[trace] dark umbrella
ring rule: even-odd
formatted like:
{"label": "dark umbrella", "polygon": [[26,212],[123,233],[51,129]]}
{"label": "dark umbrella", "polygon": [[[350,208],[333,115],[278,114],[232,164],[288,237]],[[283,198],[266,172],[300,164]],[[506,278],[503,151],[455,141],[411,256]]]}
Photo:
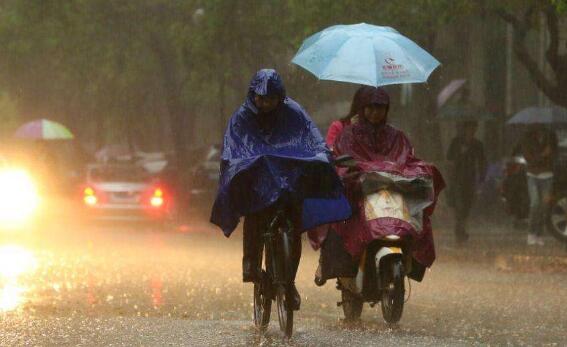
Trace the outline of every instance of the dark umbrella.
{"label": "dark umbrella", "polygon": [[507,121],[507,124],[513,125],[516,124],[550,124],[567,123],[567,109],[561,107],[555,106],[550,107],[528,107],[517,113],[513,117]]}

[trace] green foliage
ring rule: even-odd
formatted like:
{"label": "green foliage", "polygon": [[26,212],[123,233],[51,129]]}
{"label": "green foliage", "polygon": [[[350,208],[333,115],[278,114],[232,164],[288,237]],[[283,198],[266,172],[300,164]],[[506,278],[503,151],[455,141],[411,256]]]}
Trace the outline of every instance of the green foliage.
{"label": "green foliage", "polygon": [[552,2],[556,7],[559,13],[563,13],[562,14],[567,12],[567,0],[552,0]]}
{"label": "green foliage", "polygon": [[[431,51],[444,63],[452,59],[434,51],[437,35],[446,25],[468,19],[484,9],[478,5],[484,3],[490,9],[496,3],[515,9],[540,0],[502,0],[497,2],[462,0],[309,0],[122,0],[80,0],[70,1],[48,0],[5,0],[0,4],[0,87],[17,103],[19,112],[25,118],[48,117],[65,122],[78,133],[93,138],[99,143],[121,139],[123,134],[141,137],[150,142],[160,138],[163,133],[160,129],[168,125],[177,133],[179,149],[191,143],[193,124],[207,118],[217,118],[221,128],[232,110],[242,99],[250,76],[260,67],[274,67],[282,72],[290,90],[302,91],[297,96],[308,104],[334,97],[314,87],[316,81],[306,73],[298,73],[288,62],[306,37],[330,25],[364,22],[393,27]],[[567,0],[551,0],[560,11],[565,11]]]}

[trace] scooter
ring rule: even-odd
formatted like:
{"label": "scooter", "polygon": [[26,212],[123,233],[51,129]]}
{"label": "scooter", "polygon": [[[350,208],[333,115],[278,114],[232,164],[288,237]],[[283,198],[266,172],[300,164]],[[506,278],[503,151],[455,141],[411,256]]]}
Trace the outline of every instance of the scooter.
{"label": "scooter", "polygon": [[[401,319],[405,300],[405,280],[408,276],[415,280],[419,281],[423,279],[425,268],[414,261],[412,255],[412,233],[393,234],[383,233],[381,238],[377,238],[367,244],[359,260],[356,274],[352,277],[337,277],[337,287],[341,292],[342,301],[337,304],[342,307],[346,320],[357,320],[361,315],[364,302],[370,303],[372,307],[380,303],[384,320],[389,323],[397,323]],[[398,178],[386,173],[373,172],[364,174],[359,178],[364,197],[363,203],[358,207],[364,209],[364,216],[368,222],[380,218],[393,218],[404,222],[409,226],[420,229],[423,209],[430,204],[426,202],[430,194],[432,183],[422,179],[414,179]],[[337,167],[352,169],[356,167],[356,163],[352,157],[344,155],[336,158],[335,163]],[[316,278],[316,285],[323,285],[325,281]]]}
{"label": "scooter", "polygon": [[[337,304],[343,308],[344,316],[347,321],[358,320],[361,315],[364,302],[368,302],[373,307],[380,302],[384,320],[389,323],[396,323],[401,320],[405,298],[405,277],[412,271],[411,240],[395,235],[388,235],[383,238],[375,240],[368,244],[359,261],[358,270],[355,277],[339,277],[337,281],[337,288],[341,291],[342,301]],[[383,190],[366,197],[365,206],[367,210],[382,204],[382,209],[397,208],[396,203],[401,201],[401,194],[391,191]]]}

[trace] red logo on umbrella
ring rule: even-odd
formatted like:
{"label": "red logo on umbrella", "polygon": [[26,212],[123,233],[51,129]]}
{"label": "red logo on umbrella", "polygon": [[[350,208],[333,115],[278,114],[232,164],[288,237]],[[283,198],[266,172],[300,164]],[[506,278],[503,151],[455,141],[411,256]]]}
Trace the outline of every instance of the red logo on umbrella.
{"label": "red logo on umbrella", "polygon": [[391,58],[385,58],[384,60],[387,65],[383,65],[383,70],[390,71],[397,70],[401,70],[403,69],[403,65],[401,64],[396,64],[396,60],[395,59],[390,57]]}

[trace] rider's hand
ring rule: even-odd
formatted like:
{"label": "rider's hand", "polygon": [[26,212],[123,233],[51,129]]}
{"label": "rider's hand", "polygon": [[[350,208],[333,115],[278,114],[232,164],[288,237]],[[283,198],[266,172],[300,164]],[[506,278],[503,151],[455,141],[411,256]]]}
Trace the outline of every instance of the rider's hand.
{"label": "rider's hand", "polygon": [[355,178],[361,173],[361,169],[357,166],[359,165],[354,165],[356,166],[351,166],[347,168],[345,173],[342,177],[345,179],[350,179]]}

